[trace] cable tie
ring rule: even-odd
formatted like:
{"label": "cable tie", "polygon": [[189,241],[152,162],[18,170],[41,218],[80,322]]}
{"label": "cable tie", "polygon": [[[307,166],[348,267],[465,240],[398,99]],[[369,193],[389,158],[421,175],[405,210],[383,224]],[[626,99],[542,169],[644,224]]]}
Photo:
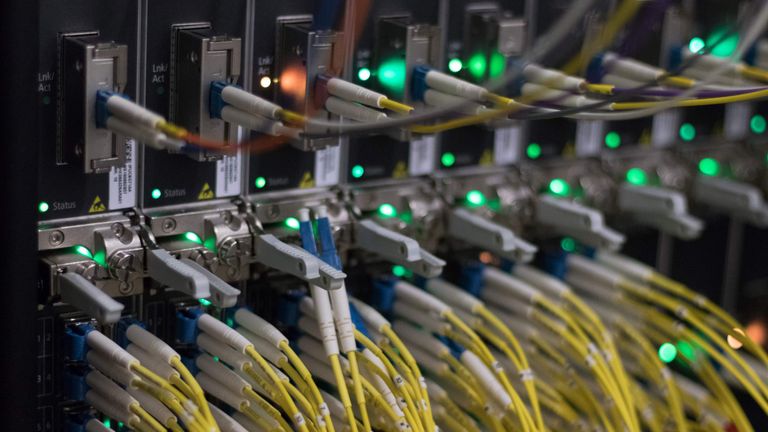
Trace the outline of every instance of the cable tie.
{"label": "cable tie", "polygon": [[597,363],[594,358],[590,353],[589,355],[587,355],[585,359],[586,363],[590,368],[594,368],[595,367]]}
{"label": "cable tie", "polygon": [[328,406],[327,403],[323,402],[322,403],[318,405],[319,411],[322,416],[328,416],[331,414]]}
{"label": "cable tie", "polygon": [[303,415],[299,412],[298,412],[292,416],[295,424],[299,427],[303,426],[305,423],[305,419]]}
{"label": "cable tie", "polygon": [[682,319],[685,319],[688,315],[688,310],[686,307],[682,306],[681,306],[675,309],[675,315]]}
{"label": "cable tie", "polygon": [[504,368],[503,367],[499,361],[495,361],[492,363],[492,367],[498,372],[504,372]]}

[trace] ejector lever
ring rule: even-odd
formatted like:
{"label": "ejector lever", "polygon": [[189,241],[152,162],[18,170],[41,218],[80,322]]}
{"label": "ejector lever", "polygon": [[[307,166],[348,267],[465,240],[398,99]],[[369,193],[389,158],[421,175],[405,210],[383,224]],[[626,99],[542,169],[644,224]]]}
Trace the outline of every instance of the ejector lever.
{"label": "ejector lever", "polygon": [[546,195],[540,195],[536,203],[535,220],[540,224],[551,227],[562,234],[571,236],[588,245],[611,250],[618,250],[625,241],[625,237],[605,225],[602,213],[597,210],[584,206],[571,200],[561,199]]}
{"label": "ejector lever", "polygon": [[95,318],[100,322],[106,324],[116,323],[120,318],[124,305],[116,301],[97,287],[90,281],[78,273],[72,272],[68,272],[58,276],[59,290],[62,301],[75,306],[83,312]]}
{"label": "ejector lever", "polygon": [[422,249],[416,240],[381,226],[372,220],[362,220],[354,223],[354,242],[356,247],[376,254],[394,263],[405,267],[424,277],[434,277],[442,273],[442,270],[446,263],[442,260]]}
{"label": "ejector lever", "polygon": [[756,186],[723,178],[704,176],[699,176],[694,181],[692,194],[694,199],[698,202],[712,207],[734,216],[743,218],[759,227],[768,227],[768,206],[764,200],[761,192]]}
{"label": "ejector lever", "polygon": [[618,205],[621,211],[633,214],[638,222],[654,227],[662,231],[684,239],[691,239],[699,236],[703,228],[703,222],[688,213],[686,197],[678,191],[659,187],[633,185],[625,183],[618,188]]}
{"label": "ejector lever", "polygon": [[448,234],[452,237],[466,242],[473,245],[493,252],[501,256],[520,262],[528,262],[532,259],[537,250],[535,246],[519,238],[509,229],[462,208],[452,210],[449,216],[448,225]]}
{"label": "ejector lever", "polygon": [[327,265],[314,256],[299,248],[286,244],[270,234],[256,236],[255,247],[255,260],[270,267],[292,275],[326,289],[338,289],[347,275]]}
{"label": "ejector lever", "polygon": [[203,275],[208,281],[211,294],[211,302],[216,306],[220,308],[225,308],[234,306],[237,302],[238,297],[241,292],[196,262],[187,258],[184,258],[179,261]]}

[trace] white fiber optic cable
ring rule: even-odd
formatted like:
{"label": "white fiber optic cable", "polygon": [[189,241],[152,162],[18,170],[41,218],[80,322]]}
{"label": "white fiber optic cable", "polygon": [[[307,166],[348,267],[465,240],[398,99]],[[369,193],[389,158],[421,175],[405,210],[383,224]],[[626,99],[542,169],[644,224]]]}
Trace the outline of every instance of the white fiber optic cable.
{"label": "white fiber optic cable", "polygon": [[282,108],[278,105],[271,102],[265,99],[252,94],[235,86],[230,85],[223,87],[221,95],[223,101],[247,113],[254,114],[273,119],[278,119]]}
{"label": "white fiber optic cable", "polygon": [[155,418],[163,425],[167,427],[171,424],[178,424],[178,419],[163,403],[144,392],[134,387],[127,387],[127,392],[138,401],[138,402],[151,416]]}
{"label": "white fiber optic cable", "polygon": [[221,118],[225,121],[253,131],[264,133],[273,136],[285,136],[293,138],[298,138],[301,132],[299,129],[289,127],[281,122],[255,114],[246,112],[232,106],[226,106],[221,109]]}
{"label": "white fiber optic cable", "polygon": [[97,410],[110,418],[128,425],[134,426],[140,423],[139,417],[131,412],[129,406],[116,405],[106,398],[106,396],[94,390],[90,390],[86,394],[85,400]]}
{"label": "white fiber optic cable", "polygon": [[445,107],[458,106],[460,107],[458,112],[468,115],[477,115],[489,111],[490,109],[479,103],[467,103],[463,98],[431,89],[425,91],[423,97],[424,101],[428,106],[437,107]]}
{"label": "white fiber optic cable", "polygon": [[[576,95],[557,89],[552,89],[538,84],[528,83],[524,83],[521,89],[522,97],[532,97],[534,102],[542,101],[549,102],[565,107],[578,108],[601,102],[599,100],[591,99],[581,95]],[[602,109],[609,109],[611,106],[607,106]]]}
{"label": "white fiber optic cable", "polygon": [[387,114],[367,107],[332,96],[325,101],[325,107],[327,111],[338,116],[360,122],[376,122],[384,120],[388,118]]}
{"label": "white fiber optic cable", "polygon": [[578,93],[582,93],[586,92],[586,79],[576,77],[568,75],[560,71],[543,67],[535,64],[528,64],[523,67],[522,74],[526,81],[536,84],[554,89],[558,89],[570,92]]}
{"label": "white fiber optic cable", "polygon": [[250,432],[233,418],[228,415],[223,411],[219,408],[214,405],[211,405],[211,409],[213,417],[219,425],[221,432]]}
{"label": "white fiber optic cable", "polygon": [[385,95],[347,81],[337,78],[331,78],[326,81],[326,86],[329,94],[338,98],[368,106],[378,108],[383,108],[382,102],[388,98]]}
{"label": "white fiber optic cable", "polygon": [[451,327],[449,323],[445,322],[438,317],[427,313],[423,310],[413,306],[409,303],[399,300],[394,303],[393,311],[397,317],[415,323],[431,332],[444,335],[450,331]]}

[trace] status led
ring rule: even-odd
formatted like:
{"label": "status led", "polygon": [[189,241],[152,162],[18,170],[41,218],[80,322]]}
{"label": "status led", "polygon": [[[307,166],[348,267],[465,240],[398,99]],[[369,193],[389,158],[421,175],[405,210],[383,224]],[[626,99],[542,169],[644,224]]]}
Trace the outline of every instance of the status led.
{"label": "status led", "polygon": [[693,37],[689,42],[688,48],[692,53],[696,53],[703,49],[705,47],[705,43],[703,39],[699,37]]}
{"label": "status led", "polygon": [[397,215],[397,210],[395,206],[391,204],[387,203],[382,203],[378,208],[378,215],[384,218],[389,218],[396,217]]}
{"label": "status led", "polygon": [[561,240],[560,244],[562,249],[567,252],[574,252],[576,249],[576,243],[574,239],[569,237],[565,237]]}
{"label": "status led", "polygon": [[468,64],[468,68],[470,73],[474,78],[478,79],[482,79],[485,75],[487,68],[487,63],[486,56],[482,53],[477,53],[470,58]]}
{"label": "status led", "polygon": [[696,136],[696,128],[690,123],[685,123],[680,126],[679,133],[680,138],[684,141],[692,141]]}
{"label": "status led", "polygon": [[630,183],[636,185],[646,185],[648,180],[646,172],[642,169],[637,167],[633,167],[628,170],[626,174],[626,180]]}
{"label": "status led", "polygon": [[450,167],[454,165],[456,161],[455,155],[451,152],[447,152],[442,154],[441,159],[441,164],[445,167]]}
{"label": "status led", "polygon": [[151,196],[153,199],[157,199],[161,198],[162,194],[161,190],[157,188],[156,188],[151,191]]}
{"label": "status led", "polygon": [[548,188],[550,192],[556,195],[561,196],[567,196],[570,192],[570,187],[568,183],[564,180],[559,178],[555,178],[550,181]]}
{"label": "status led", "polygon": [[665,363],[669,363],[673,361],[677,356],[677,348],[672,343],[666,342],[661,345],[658,350],[658,355],[660,360],[661,360]]}
{"label": "status led", "polygon": [[620,135],[616,132],[612,131],[607,133],[604,140],[606,147],[613,149],[618,148],[621,144],[622,140]]}
{"label": "status led", "polygon": [[699,161],[698,167],[700,172],[705,175],[710,176],[717,176],[720,172],[720,166],[719,162],[715,159],[711,158],[704,158]]}
{"label": "status led", "polygon": [[351,170],[351,174],[353,178],[360,178],[364,176],[365,170],[363,166],[359,165],[354,165]]}
{"label": "status led", "polygon": [[272,79],[271,78],[267,76],[264,76],[260,78],[259,83],[260,86],[265,89],[270,87],[272,83]]}
{"label": "status led", "polygon": [[362,81],[367,81],[370,79],[372,74],[370,69],[365,67],[359,69],[357,75],[359,80]]}
{"label": "status led", "polygon": [[537,159],[541,156],[542,152],[542,150],[541,146],[537,143],[531,143],[527,146],[526,150],[526,154],[528,158],[533,160]]}
{"label": "status led", "polygon": [[198,300],[201,305],[205,307],[211,306],[212,304],[212,302],[211,301],[207,299],[202,298]]}
{"label": "status led", "polygon": [[765,117],[759,114],[751,116],[750,123],[750,128],[753,133],[758,134],[762,134],[765,132],[768,125]]}
{"label": "status led", "polygon": [[454,73],[457,73],[461,71],[463,67],[463,63],[460,59],[456,58],[452,58],[448,63],[448,70]]}
{"label": "status led", "polygon": [[392,267],[392,274],[398,277],[402,277],[406,275],[407,271],[405,267],[398,265]]}
{"label": "status led", "polygon": [[256,188],[260,189],[264,188],[267,184],[267,181],[265,177],[259,176],[261,177],[257,177],[254,182]]}
{"label": "status led", "polygon": [[74,252],[82,256],[86,257],[90,259],[93,259],[93,255],[91,251],[86,247],[82,245],[77,245],[75,246],[74,247]]}
{"label": "status led", "polygon": [[38,205],[38,209],[39,213],[44,213],[48,211],[49,209],[49,205],[47,202],[43,201],[40,201]]}
{"label": "status led", "polygon": [[468,204],[473,207],[479,207],[485,205],[486,201],[486,198],[483,193],[477,190],[472,190],[467,193],[465,198],[467,203]]}
{"label": "status led", "polygon": [[199,235],[195,233],[190,231],[191,232],[185,232],[183,235],[186,240],[199,244],[203,244],[203,242]]}
{"label": "status led", "polygon": [[289,217],[284,221],[284,225],[288,228],[292,230],[298,230],[300,227],[300,223],[298,219],[293,217]]}

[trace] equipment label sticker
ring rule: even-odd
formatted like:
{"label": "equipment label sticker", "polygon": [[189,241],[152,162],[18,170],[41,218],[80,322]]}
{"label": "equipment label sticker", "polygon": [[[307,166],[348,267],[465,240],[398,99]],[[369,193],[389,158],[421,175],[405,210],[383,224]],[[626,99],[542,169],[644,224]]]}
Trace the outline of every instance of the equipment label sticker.
{"label": "equipment label sticker", "polygon": [[108,178],[109,184],[109,193],[108,206],[109,210],[114,210],[134,207],[136,203],[137,175],[136,170],[137,145],[136,141],[132,139],[125,140],[126,152],[126,159],[125,164],[121,167],[111,167]]}
{"label": "equipment label sticker", "polygon": [[435,170],[436,144],[436,139],[435,135],[427,135],[411,141],[409,155],[409,174],[412,176],[418,176],[430,174]]}
{"label": "equipment label sticker", "polygon": [[497,165],[508,165],[516,163],[519,159],[522,133],[521,135],[521,125],[515,125],[494,130],[494,163]]}
{"label": "equipment label sticker", "polygon": [[216,197],[224,197],[238,195],[240,191],[241,165],[241,155],[239,151],[236,155],[226,155],[216,162]]}
{"label": "equipment label sticker", "polygon": [[339,183],[340,171],[339,173],[341,153],[340,146],[336,145],[322,150],[316,151],[315,164],[315,186],[322,187],[335,185]]}

